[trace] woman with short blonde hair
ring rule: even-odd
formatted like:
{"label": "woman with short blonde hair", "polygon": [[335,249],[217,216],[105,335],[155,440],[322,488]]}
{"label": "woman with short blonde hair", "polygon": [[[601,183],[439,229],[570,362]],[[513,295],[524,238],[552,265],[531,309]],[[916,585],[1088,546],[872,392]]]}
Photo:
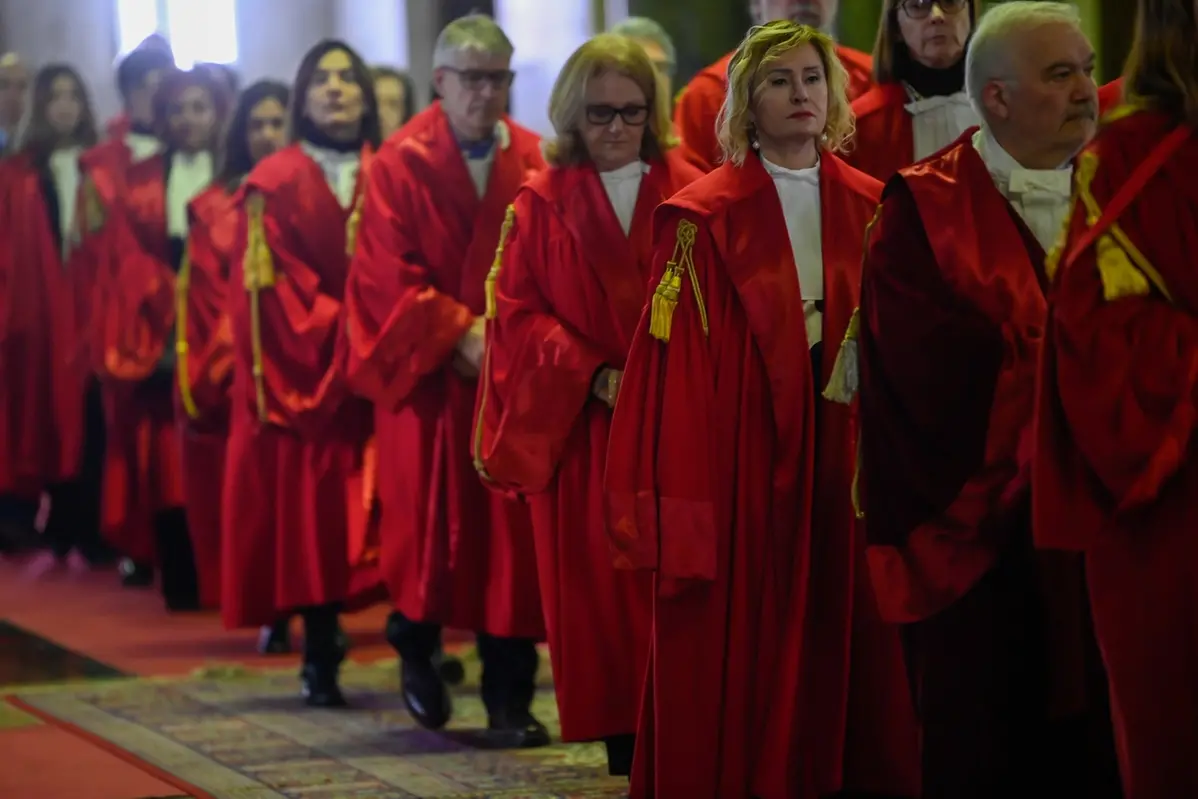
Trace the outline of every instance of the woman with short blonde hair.
{"label": "woman with short blonde hair", "polygon": [[638,44],[622,36],[607,34],[588,41],[569,58],[554,87],[549,110],[557,135],[545,148],[550,167],[522,186],[511,208],[488,285],[486,351],[478,401],[474,447],[475,465],[488,482],[527,497],[532,515],[535,549],[564,741],[605,741],[612,774],[629,774],[649,641],[651,584],[648,575],[613,569],[600,505],[608,431],[626,355],[642,311],[651,262],[651,219],[655,207],[701,175],[673,147],[665,98],[650,58]]}
{"label": "woman with short blonde hair", "polygon": [[862,566],[866,554],[851,502],[856,442],[854,410],[843,402],[849,361],[823,357],[825,340],[838,345],[849,333],[858,295],[864,234],[881,192],[880,183],[846,165],[834,152],[852,132],[843,71],[828,36],[812,28],[783,20],[752,29],[732,59],[720,135],[726,159],[722,166],[665,202],[654,215],[654,289],[627,363],[607,451],[606,512],[618,565],[654,576],[651,666],[642,709],[632,796],[741,797],[816,799],[843,791],[912,796],[918,792],[917,729],[907,694],[897,631],[878,622]]}

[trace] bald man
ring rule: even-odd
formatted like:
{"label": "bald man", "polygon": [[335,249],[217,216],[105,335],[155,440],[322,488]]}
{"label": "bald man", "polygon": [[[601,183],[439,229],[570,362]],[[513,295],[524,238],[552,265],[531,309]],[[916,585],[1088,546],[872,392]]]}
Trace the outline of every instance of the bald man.
{"label": "bald man", "polygon": [[18,54],[10,52],[0,56],[0,152],[7,152],[15,141],[16,131],[24,112],[29,78],[27,68]]}

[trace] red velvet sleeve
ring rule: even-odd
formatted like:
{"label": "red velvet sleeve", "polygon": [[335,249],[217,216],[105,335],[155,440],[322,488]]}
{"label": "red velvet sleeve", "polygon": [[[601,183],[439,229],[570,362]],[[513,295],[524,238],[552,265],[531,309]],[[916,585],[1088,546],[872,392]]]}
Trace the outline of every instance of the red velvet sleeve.
{"label": "red velvet sleeve", "polygon": [[[257,273],[262,288],[245,294],[237,328],[245,329],[257,351],[254,360],[260,359],[262,403],[259,408],[271,423],[309,433],[322,432],[347,396],[345,382],[333,362],[341,321],[342,302],[323,292],[319,276],[292,244],[287,225],[303,223],[282,209],[272,209],[273,198],[267,197],[260,225],[269,254],[254,251],[252,245],[245,251],[243,268],[247,284],[253,282],[249,276]],[[247,222],[251,232],[246,241],[253,241],[254,215],[249,212]],[[256,328],[252,303],[258,303]]]}
{"label": "red velvet sleeve", "polygon": [[356,252],[352,262],[346,290],[347,322],[346,374],[356,392],[390,409],[403,402],[424,376],[444,366],[452,356],[457,344],[475,320],[470,309],[437,287],[428,253],[423,251],[418,234],[421,213],[436,212],[428,208],[415,208],[406,198],[404,170],[393,147],[380,153],[373,162],[358,232]]}
{"label": "red velvet sleeve", "polygon": [[[606,513],[619,568],[655,569],[663,581],[716,578],[717,521],[712,474],[714,466],[711,433],[715,389],[712,358],[690,275],[684,276],[666,343],[649,334],[652,294],[632,344],[612,423],[605,474]],[[664,205],[656,214],[652,293],[674,253],[677,224],[686,217],[678,210]],[[707,306],[717,305],[705,278],[716,257],[707,230],[700,224],[693,253]]]}
{"label": "red velvet sleeve", "polygon": [[228,390],[232,379],[233,343],[231,326],[226,307],[228,288],[226,262],[228,250],[218,250],[213,239],[212,224],[231,224],[231,219],[196,221],[190,228],[186,269],[180,272],[180,319],[184,322],[177,334],[177,348],[179,353],[178,374],[184,408],[194,421],[222,414],[227,405]]}
{"label": "red velvet sleeve", "polygon": [[716,134],[715,125],[724,97],[724,88],[713,76],[701,73],[683,90],[674,110],[674,123],[688,161],[707,172],[714,170],[720,163],[720,148]]}
{"label": "red velvet sleeve", "polygon": [[[1056,374],[1044,376],[1055,381],[1061,407],[1076,447],[1113,500],[1117,511],[1126,511],[1153,502],[1186,460],[1195,424],[1198,377],[1198,320],[1155,293],[1106,301],[1093,246],[1062,270],[1054,293],[1051,334],[1056,364]],[[1084,230],[1080,209],[1072,229],[1077,236]],[[1192,259],[1190,252],[1177,257]]]}
{"label": "red velvet sleeve", "polygon": [[568,438],[591,394],[592,380],[604,360],[596,348],[554,315],[554,309],[547,300],[546,243],[552,232],[552,213],[529,192],[524,192],[517,198],[513,224],[503,248],[502,268],[496,287],[497,316],[487,324],[485,371],[479,386],[478,410],[480,439],[476,443],[476,461],[481,461],[488,477],[503,487],[523,493],[542,492],[552,480]]}

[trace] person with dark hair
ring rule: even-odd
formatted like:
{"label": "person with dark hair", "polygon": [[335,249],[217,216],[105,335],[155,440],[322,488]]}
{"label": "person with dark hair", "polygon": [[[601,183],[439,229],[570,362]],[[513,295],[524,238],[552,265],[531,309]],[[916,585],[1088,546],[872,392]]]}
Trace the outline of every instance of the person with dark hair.
{"label": "person with dark hair", "polygon": [[40,69],[33,82],[32,113],[16,154],[0,163],[0,226],[5,242],[0,251],[0,386],[0,492],[34,496],[48,490],[52,507],[42,538],[60,558],[75,547],[88,561],[103,561],[108,554],[99,537],[100,479],[103,427],[98,395],[86,367],[77,356],[85,330],[78,300],[89,292],[84,275],[66,267],[74,235],[79,154],[96,141],[96,128],[86,88],[79,74],[71,67],[57,63]]}
{"label": "person with dark hair", "polygon": [[857,168],[883,182],[900,169],[925,158],[955,141],[965,130],[977,124],[977,115],[965,90],[965,58],[969,40],[981,9],[981,0],[885,0],[873,54],[873,74],[876,85],[852,104],[857,127],[846,160]]}
{"label": "person with dark hair", "polygon": [[334,707],[346,705],[337,677],[346,650],[338,635],[338,616],[351,596],[349,548],[351,518],[372,517],[363,489],[352,495],[348,486],[361,479],[372,418],[370,405],[351,396],[335,357],[343,326],[342,304],[369,160],[380,142],[379,121],[370,72],[358,54],[343,41],[323,40],[307,52],[297,72],[290,111],[291,144],[256,164],[233,199],[242,219],[233,252],[228,309],[234,341],[230,426],[223,496],[222,618],[228,628],[268,625],[293,612],[302,615],[305,630],[301,690],[309,706]]}
{"label": "person with dark hair", "polygon": [[219,133],[226,111],[224,90],[205,71],[168,72],[152,100],[155,129],[164,150],[128,166],[124,189],[106,210],[111,233],[107,238],[109,268],[99,278],[97,369],[114,396],[109,414],[104,523],[105,536],[137,564],[161,567],[161,588],[168,610],[190,610],[198,607],[195,567],[186,521],[179,441],[174,425],[173,388],[176,364],[175,309],[176,278],[182,264],[188,230],[187,204],[212,181]]}
{"label": "person with dark hair", "polygon": [[1140,0],[1135,34],[1121,83],[1129,104],[1113,113],[1081,156],[1076,174],[1074,212],[1049,264],[1055,266],[1039,381],[1035,458],[1032,465],[1033,530],[1039,547],[1084,552],[1090,604],[1109,680],[1125,799],[1171,799],[1198,795],[1198,599],[1198,537],[1194,536],[1198,487],[1198,457],[1194,446],[1198,389],[1198,279],[1194,255],[1198,240],[1198,71],[1198,11],[1193,0]]}
{"label": "person with dark hair", "polygon": [[178,273],[176,298],[178,415],[184,455],[183,467],[188,526],[195,556],[201,607],[209,608],[220,605],[221,498],[228,427],[232,342],[225,306],[230,259],[240,219],[230,199],[256,163],[285,145],[285,117],[289,96],[288,86],[267,80],[250,87],[239,100],[227,132],[220,169],[212,183],[189,203],[187,253]]}
{"label": "person with dark hair", "polygon": [[374,66],[372,72],[376,96],[379,107],[380,125],[383,140],[387,139],[404,125],[414,115],[416,102],[414,82],[408,73],[386,66]]}
{"label": "person with dark hair", "polygon": [[[680,93],[674,111],[674,122],[689,160],[707,172],[718,167],[723,156],[716,134],[718,118],[728,87],[728,69],[733,53],[729,53],[714,63],[700,71]],[[748,0],[749,12],[755,24],[785,19],[805,24],[828,31],[832,30],[837,16],[840,0]],[[849,74],[848,96],[851,101],[869,89],[872,82],[870,56],[843,45],[837,45],[836,54]]]}
{"label": "person with dark hair", "polygon": [[24,115],[29,77],[27,68],[19,55],[11,52],[0,55],[0,154],[11,153],[17,142],[17,129]]}
{"label": "person with dark hair", "polygon": [[484,286],[508,206],[522,182],[545,166],[536,135],[512,122],[504,112],[512,80],[512,43],[493,19],[473,13],[447,24],[434,45],[434,79],[442,99],[417,115],[382,148],[370,173],[359,240],[346,291],[347,375],[353,388],[376,403],[375,421],[379,444],[380,568],[396,607],[387,624],[387,639],[400,655],[403,697],[416,722],[429,729],[443,728],[452,714],[452,701],[435,661],[443,626],[475,632],[483,667],[482,690],[490,736],[496,745],[537,746],[549,743],[548,729],[531,713],[539,658],[535,645],[545,634],[528,509],[515,499],[488,492],[479,480],[470,457],[474,407],[484,343]]}

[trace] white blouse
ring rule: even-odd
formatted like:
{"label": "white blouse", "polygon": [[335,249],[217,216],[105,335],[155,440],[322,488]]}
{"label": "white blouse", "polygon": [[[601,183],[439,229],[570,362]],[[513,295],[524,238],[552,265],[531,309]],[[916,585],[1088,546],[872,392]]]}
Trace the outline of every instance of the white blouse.
{"label": "white blouse", "polygon": [[1069,212],[1072,183],[1072,165],[1070,161],[1055,169],[1043,170],[1025,169],[999,145],[990,133],[983,128],[973,136],[973,146],[982,158],[998,189],[1022,218],[1046,252],[1054,245]]}
{"label": "white blouse", "polygon": [[788,169],[772,163],[763,157],[762,162],[773,181],[781,203],[794,259],[798,272],[809,347],[813,347],[822,340],[822,316],[815,303],[824,299],[823,260],[822,246],[819,163],[807,169]]}
{"label": "white blouse", "polygon": [[76,146],[57,150],[50,154],[49,166],[55,189],[59,214],[59,230],[64,251],[68,248],[74,234],[76,199],[81,177],[79,160],[83,148]]}
{"label": "white blouse", "polygon": [[968,129],[979,124],[979,118],[966,93],[962,91],[951,95],[922,98],[914,95],[905,108],[912,117],[915,160],[920,160],[937,152],[955,141]]}
{"label": "white blouse", "polygon": [[358,179],[361,158],[359,150],[340,151],[319,147],[308,142],[302,142],[301,150],[320,167],[332,192],[342,207],[348,209],[353,202]]}
{"label": "white blouse", "polygon": [[166,205],[168,236],[186,239],[189,229],[187,205],[210,184],[214,176],[214,165],[211,152],[204,151],[193,154],[178,152],[173,155],[168,178]]}
{"label": "white blouse", "polygon": [[636,161],[620,168],[599,174],[608,198],[625,234],[629,234],[635,210],[643,175],[648,173],[649,167],[642,162]]}

